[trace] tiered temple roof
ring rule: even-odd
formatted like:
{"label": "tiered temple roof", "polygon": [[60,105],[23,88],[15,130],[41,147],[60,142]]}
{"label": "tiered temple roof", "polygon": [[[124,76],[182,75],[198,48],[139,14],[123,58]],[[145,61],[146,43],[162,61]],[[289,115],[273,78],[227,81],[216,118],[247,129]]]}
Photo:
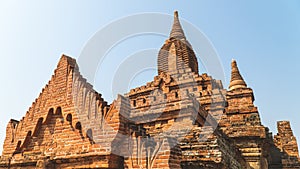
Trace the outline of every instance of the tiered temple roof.
{"label": "tiered temple roof", "polygon": [[178,12],[174,12],[174,21],[170,35],[163,45],[158,54],[158,73],[153,80],[143,86],[132,89],[123,96],[119,95],[117,99],[110,104],[106,102],[81,75],[75,59],[63,55],[60,60],[53,76],[21,120],[11,120],[7,126],[3,152],[0,161],[0,169],[8,168],[12,169],[23,168],[33,169],[40,168],[105,168],[109,169],[130,168],[139,168],[156,169],[160,168],[185,169],[201,168],[244,169],[285,169],[300,168],[297,143],[290,125],[287,121],[278,122],[278,134],[273,138],[267,127],[263,126],[257,108],[254,104],[254,97],[253,90],[247,86],[238,68],[235,60],[232,61],[231,81],[228,90],[224,89],[222,83],[205,73],[199,75],[197,58],[190,44],[187,40],[179,20]]}

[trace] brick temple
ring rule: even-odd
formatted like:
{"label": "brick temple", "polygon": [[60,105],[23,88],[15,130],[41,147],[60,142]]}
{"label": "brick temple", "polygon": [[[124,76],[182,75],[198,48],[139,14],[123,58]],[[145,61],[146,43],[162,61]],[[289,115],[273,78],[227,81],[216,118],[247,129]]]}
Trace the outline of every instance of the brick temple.
{"label": "brick temple", "polygon": [[174,13],[174,21],[170,35],[159,51],[157,59],[158,72],[151,82],[134,89],[123,95],[118,95],[117,99],[108,104],[102,96],[82,77],[75,59],[64,55],[61,58],[50,80],[21,120],[11,119],[7,125],[3,151],[0,161],[0,168],[17,169],[21,168],[36,169],[47,168],[51,169],[78,168],[91,168],[114,169],[124,168],[147,169],[169,168],[176,169],[214,169],[291,169],[300,168],[299,156],[297,142],[290,125],[289,121],[277,121],[278,133],[274,136],[261,122],[260,115],[257,108],[254,104],[254,94],[241,75],[235,60],[231,63],[231,78],[229,88],[224,88],[221,81],[217,80],[205,73],[199,74],[197,58],[181,27],[177,11]]}

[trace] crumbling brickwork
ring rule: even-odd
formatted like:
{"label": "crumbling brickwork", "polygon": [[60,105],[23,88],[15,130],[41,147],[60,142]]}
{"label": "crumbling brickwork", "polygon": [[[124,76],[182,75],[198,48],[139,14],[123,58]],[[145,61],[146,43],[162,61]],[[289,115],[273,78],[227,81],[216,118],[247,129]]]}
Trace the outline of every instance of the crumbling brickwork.
{"label": "crumbling brickwork", "polygon": [[174,169],[214,168],[231,169],[283,169],[300,168],[297,143],[290,125],[287,121],[278,122],[278,134],[273,138],[272,134],[261,122],[258,109],[254,104],[254,97],[253,90],[248,87],[239,70],[236,61],[232,61],[231,81],[228,90],[224,89],[222,83],[205,73],[199,75],[197,58],[191,45],[186,38],[179,21],[178,13],[175,11],[174,22],[169,38],[165,42],[158,54],[158,74],[154,79],[143,86],[132,89],[109,104],[93,88],[80,74],[78,66],[75,60],[63,54],[51,79],[21,120],[10,120],[6,129],[6,138],[4,142],[2,155],[0,159],[0,169],[5,168],[15,169],[20,168],[102,168],[117,169],[121,168]]}
{"label": "crumbling brickwork", "polygon": [[281,160],[281,162],[282,168],[286,169],[295,168],[300,168],[299,155],[297,142],[295,137],[293,134],[290,123],[289,121],[280,121],[278,122],[277,123],[277,127],[278,131],[277,135],[274,136],[274,140],[275,146],[279,149]]}

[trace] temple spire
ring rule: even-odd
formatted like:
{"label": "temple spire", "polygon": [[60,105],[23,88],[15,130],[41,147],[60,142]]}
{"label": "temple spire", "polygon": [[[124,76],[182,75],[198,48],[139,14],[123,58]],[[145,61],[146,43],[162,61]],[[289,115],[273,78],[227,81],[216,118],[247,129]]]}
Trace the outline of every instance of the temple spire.
{"label": "temple spire", "polygon": [[170,36],[165,42],[161,48],[158,54],[157,64],[158,68],[158,74],[161,74],[162,72],[172,74],[187,72],[191,71],[197,74],[198,74],[198,62],[195,54],[191,46],[185,36],[182,28],[179,21],[178,13],[176,10],[174,13],[174,21],[171,32],[170,31]]}
{"label": "temple spire", "polygon": [[241,88],[246,88],[247,86],[247,85],[244,80],[240,73],[235,60],[232,60],[231,67],[232,67],[231,74],[231,78],[230,82],[229,89],[230,90]]}
{"label": "temple spire", "polygon": [[174,20],[172,28],[170,35],[170,38],[173,38],[171,37],[178,39],[186,39],[182,28],[179,20],[178,13],[176,10],[174,13]]}

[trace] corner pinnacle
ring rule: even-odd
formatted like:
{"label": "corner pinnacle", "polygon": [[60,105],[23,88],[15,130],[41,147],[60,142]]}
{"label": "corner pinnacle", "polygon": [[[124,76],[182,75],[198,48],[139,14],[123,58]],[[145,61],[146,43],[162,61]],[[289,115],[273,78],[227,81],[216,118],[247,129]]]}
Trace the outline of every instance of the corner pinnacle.
{"label": "corner pinnacle", "polygon": [[230,90],[241,88],[246,88],[247,86],[247,85],[244,80],[239,71],[236,61],[233,58],[231,65],[231,78],[230,82],[229,89]]}

